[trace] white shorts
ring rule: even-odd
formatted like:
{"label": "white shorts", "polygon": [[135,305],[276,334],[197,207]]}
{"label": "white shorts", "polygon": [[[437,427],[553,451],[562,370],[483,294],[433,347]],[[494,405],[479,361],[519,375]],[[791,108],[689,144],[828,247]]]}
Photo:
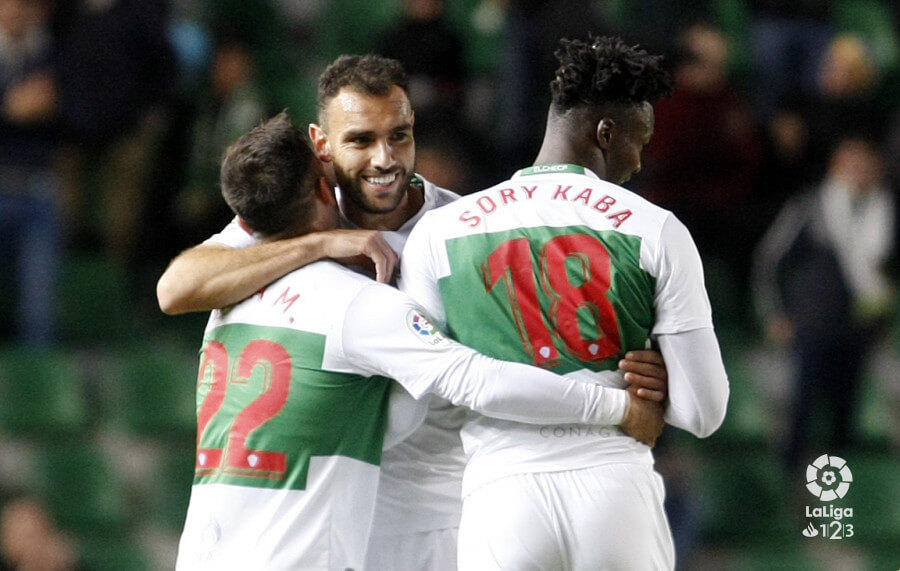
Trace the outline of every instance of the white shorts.
{"label": "white shorts", "polygon": [[664,490],[662,479],[649,464],[617,463],[579,470],[513,475],[493,482],[476,490],[464,498],[459,534],[458,558],[460,571],[514,570],[519,571],[671,570],[675,564],[674,545],[663,506]]}
{"label": "white shorts", "polygon": [[458,534],[456,528],[443,529],[404,535],[384,536],[373,536],[369,539],[365,570],[372,571],[457,571],[457,540]]}

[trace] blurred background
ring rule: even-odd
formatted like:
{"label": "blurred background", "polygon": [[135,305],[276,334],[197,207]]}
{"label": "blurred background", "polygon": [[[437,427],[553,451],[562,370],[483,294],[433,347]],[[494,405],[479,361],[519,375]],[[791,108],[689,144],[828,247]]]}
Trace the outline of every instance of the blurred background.
{"label": "blurred background", "polygon": [[[218,158],[228,143],[269,115],[286,108],[299,125],[315,120],[315,78],[337,54],[375,51],[402,61],[410,75],[420,174],[463,194],[497,183],[534,159],[543,131],[558,38],[612,33],[666,56],[678,90],[657,106],[656,133],[629,188],[670,209],[690,228],[700,250],[732,392],[728,416],[719,432],[703,442],[671,428],[657,446],[658,469],[667,478],[667,504],[682,569],[899,569],[900,561],[900,330],[895,294],[898,274],[897,189],[900,177],[900,4],[886,0],[566,0],[0,0],[0,569],[171,569],[189,495],[195,434],[194,383],[205,315],[163,316],[156,305],[154,285],[171,257],[223,227],[231,217],[217,187]],[[807,525],[806,506],[825,506],[806,490],[806,466],[824,453],[844,457],[854,477],[848,495],[833,505],[853,508],[854,532],[841,539],[802,536]]]}

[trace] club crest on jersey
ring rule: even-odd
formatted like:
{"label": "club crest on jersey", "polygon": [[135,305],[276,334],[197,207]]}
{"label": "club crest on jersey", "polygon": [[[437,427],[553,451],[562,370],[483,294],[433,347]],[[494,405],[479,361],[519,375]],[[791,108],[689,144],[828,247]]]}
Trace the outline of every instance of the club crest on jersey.
{"label": "club crest on jersey", "polygon": [[435,345],[444,340],[444,336],[440,332],[422,313],[416,310],[410,310],[407,316],[407,324],[411,331],[421,340],[429,345]]}

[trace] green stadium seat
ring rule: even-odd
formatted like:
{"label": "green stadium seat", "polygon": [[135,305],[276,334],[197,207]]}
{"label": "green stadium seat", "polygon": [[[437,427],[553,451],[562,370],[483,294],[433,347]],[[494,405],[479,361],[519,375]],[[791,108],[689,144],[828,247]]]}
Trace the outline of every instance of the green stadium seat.
{"label": "green stadium seat", "polygon": [[63,340],[72,345],[120,344],[137,336],[134,320],[134,306],[130,290],[130,278],[124,268],[101,256],[80,255],[67,258],[62,268],[59,287],[59,324]]}
{"label": "green stadium seat", "polygon": [[195,442],[191,441],[167,446],[154,467],[148,495],[148,504],[145,510],[146,520],[164,532],[179,533],[183,527],[190,497],[195,465]]}
{"label": "green stadium seat", "polygon": [[[854,508],[853,523],[855,527],[854,543],[882,550],[893,549],[895,553],[900,545],[900,475],[900,460],[889,454],[862,454],[844,457],[853,475],[853,481],[846,495],[842,500],[842,506]],[[895,564],[900,567],[900,559]]]}
{"label": "green stadium seat", "polygon": [[197,374],[199,363],[195,353],[158,347],[130,348],[121,353],[122,361],[106,381],[114,423],[133,436],[169,439],[180,441],[192,441],[196,434],[196,407],[195,394]]}
{"label": "green stadium seat", "polygon": [[14,435],[32,438],[58,439],[78,435],[88,426],[88,413],[83,391],[83,371],[71,356],[62,351],[54,350],[33,351],[18,349],[8,349],[0,352],[0,427]]}
{"label": "green stadium seat", "polygon": [[749,26],[749,14],[746,0],[714,0],[711,4],[710,8],[719,27],[729,40],[730,46],[729,69],[733,77],[740,82],[747,81],[750,74],[752,57],[750,51],[748,32]]}
{"label": "green stadium seat", "polygon": [[788,549],[802,537],[789,508],[790,495],[798,488],[788,485],[773,454],[763,452],[737,454],[726,457],[706,457],[699,473],[699,493],[703,514],[702,534],[704,541],[739,546],[764,546]]}
{"label": "green stadium seat", "polygon": [[36,463],[33,484],[39,494],[46,500],[60,527],[80,535],[94,537],[109,537],[121,533],[128,522],[125,491],[118,477],[101,451],[89,443],[48,446],[42,451]]}
{"label": "green stadium seat", "polygon": [[868,558],[866,570],[871,571],[900,570],[900,545],[881,549],[870,550],[868,554]]}
{"label": "green stadium seat", "polygon": [[454,28],[463,38],[467,72],[472,77],[490,77],[494,75],[498,64],[502,47],[501,40],[506,15],[502,6],[477,0],[456,0],[446,3],[447,17]]}
{"label": "green stadium seat", "polygon": [[121,537],[109,538],[85,538],[80,541],[79,560],[81,568],[92,571],[151,571],[152,567],[148,556],[135,540],[126,535]]}
{"label": "green stadium seat", "polygon": [[799,545],[784,547],[756,547],[740,551],[730,567],[734,571],[806,571],[819,568],[822,564]]}
{"label": "green stadium seat", "polygon": [[744,453],[748,450],[763,450],[768,444],[768,429],[771,425],[771,413],[760,394],[757,382],[743,357],[743,345],[727,346],[723,340],[723,352],[725,356],[725,364],[730,384],[730,395],[726,416],[721,427],[704,444],[717,449],[724,449]]}
{"label": "green stadium seat", "polygon": [[889,403],[880,387],[880,379],[868,374],[863,381],[858,412],[858,428],[862,446],[869,449],[888,451],[892,445],[893,437],[893,421]]}
{"label": "green stadium seat", "polygon": [[371,52],[379,35],[396,20],[400,12],[400,0],[385,0],[378,2],[367,0],[331,0],[324,4],[318,27],[318,31],[316,55],[324,56],[323,66],[342,53],[360,54]]}

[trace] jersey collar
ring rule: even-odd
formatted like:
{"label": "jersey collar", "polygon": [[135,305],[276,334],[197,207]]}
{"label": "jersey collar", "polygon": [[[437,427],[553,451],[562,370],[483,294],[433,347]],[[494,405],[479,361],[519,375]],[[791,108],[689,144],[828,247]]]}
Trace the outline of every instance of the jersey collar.
{"label": "jersey collar", "polygon": [[550,175],[565,174],[575,174],[588,176],[599,179],[597,175],[590,170],[579,165],[563,163],[555,164],[536,165],[519,170],[514,174],[512,178],[518,178],[528,176],[552,174]]}

